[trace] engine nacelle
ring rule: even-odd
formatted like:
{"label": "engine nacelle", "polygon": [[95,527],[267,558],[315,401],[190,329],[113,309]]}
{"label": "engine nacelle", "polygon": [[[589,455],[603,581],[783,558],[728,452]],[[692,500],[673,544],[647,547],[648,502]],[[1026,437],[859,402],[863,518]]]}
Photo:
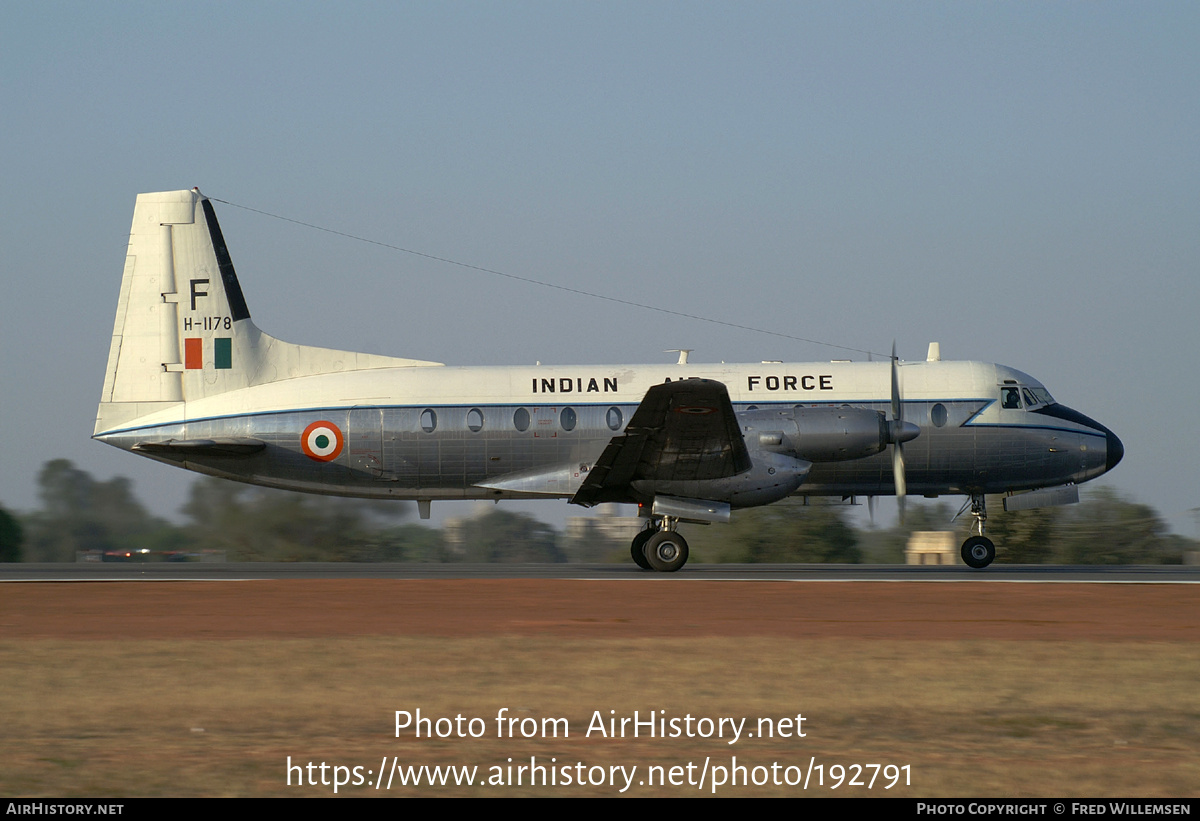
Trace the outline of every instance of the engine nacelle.
{"label": "engine nacelle", "polygon": [[[788,453],[811,462],[828,462],[858,459],[883,452],[893,441],[893,425],[882,412],[863,408],[847,407],[798,408],[782,411],[757,411],[745,412],[738,415],[748,447]],[[920,430],[914,425],[904,423],[898,439],[905,441],[915,437]]]}

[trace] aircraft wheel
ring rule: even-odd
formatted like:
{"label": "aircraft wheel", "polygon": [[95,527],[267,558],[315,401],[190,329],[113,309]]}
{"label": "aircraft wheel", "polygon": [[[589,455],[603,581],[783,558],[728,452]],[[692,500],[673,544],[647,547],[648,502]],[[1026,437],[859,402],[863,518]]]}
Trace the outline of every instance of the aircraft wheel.
{"label": "aircraft wheel", "polygon": [[688,559],[689,551],[686,540],[676,532],[661,531],[656,533],[647,541],[645,549],[645,557],[652,569],[661,572],[674,572],[682,568]]}
{"label": "aircraft wheel", "polygon": [[968,539],[962,544],[961,554],[965,563],[973,568],[979,569],[984,568],[991,564],[995,557],[995,546],[991,540],[982,536],[976,536]]}
{"label": "aircraft wheel", "polygon": [[648,561],[646,557],[645,548],[646,542],[657,532],[653,530],[648,529],[640,532],[633,538],[630,551],[633,560],[642,570],[649,570],[653,569]]}

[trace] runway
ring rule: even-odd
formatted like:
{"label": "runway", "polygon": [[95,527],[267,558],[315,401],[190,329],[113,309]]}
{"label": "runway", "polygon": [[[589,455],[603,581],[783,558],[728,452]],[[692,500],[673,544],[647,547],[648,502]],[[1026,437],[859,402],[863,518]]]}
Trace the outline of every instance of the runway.
{"label": "runway", "polygon": [[0,565],[0,582],[138,581],[203,581],[321,579],[441,579],[549,579],[599,581],[731,581],[985,583],[1102,583],[1185,584],[1200,583],[1200,566],[1127,566],[995,565],[980,571],[961,566],[805,564],[776,565],[758,564],[690,564],[674,575],[642,571],[631,564],[567,564],[261,563],[17,563]]}

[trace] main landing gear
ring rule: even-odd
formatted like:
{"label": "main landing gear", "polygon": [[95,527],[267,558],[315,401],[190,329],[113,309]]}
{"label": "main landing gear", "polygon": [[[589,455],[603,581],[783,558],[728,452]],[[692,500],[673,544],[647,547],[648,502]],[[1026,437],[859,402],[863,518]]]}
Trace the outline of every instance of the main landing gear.
{"label": "main landing gear", "polygon": [[961,555],[964,562],[969,566],[976,569],[983,569],[992,563],[995,557],[995,544],[984,535],[985,524],[987,516],[984,495],[980,493],[972,493],[968,502],[970,506],[971,515],[975,518],[976,522],[972,529],[978,527],[979,535],[969,537],[961,546]]}
{"label": "main landing gear", "polygon": [[658,520],[652,520],[649,525],[635,536],[631,544],[631,556],[636,564],[643,569],[661,572],[675,572],[682,568],[687,561],[689,554],[687,541],[676,531],[677,521],[672,517],[663,517]]}

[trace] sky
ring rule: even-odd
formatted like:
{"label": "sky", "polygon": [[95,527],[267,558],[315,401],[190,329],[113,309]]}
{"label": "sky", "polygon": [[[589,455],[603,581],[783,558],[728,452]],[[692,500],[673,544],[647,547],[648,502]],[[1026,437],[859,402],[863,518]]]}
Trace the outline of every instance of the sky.
{"label": "sky", "polygon": [[[1195,414],[1200,398],[1194,365],[1200,286],[1200,8],[1195,3],[827,3],[541,2],[10,4],[0,41],[5,299],[0,301],[0,416],[13,434],[0,454],[0,506],[25,511],[38,507],[36,476],[45,460],[65,457],[100,480],[124,474],[155,513],[176,518],[194,476],[91,441],[134,201],[139,192],[192,188],[243,207],[216,206],[255,323],[273,336],[300,343],[468,365],[674,362],[665,349],[693,348],[692,361],[817,361],[848,356],[842,350],[572,295],[285,222],[247,208],[508,274],[835,345],[923,360],[929,341],[939,341],[943,358],[996,361],[1035,375],[1057,399],[1113,428],[1126,446],[1125,461],[1101,481],[1158,510],[1177,533],[1200,535]],[[552,520],[571,511],[562,502],[528,508]]]}

